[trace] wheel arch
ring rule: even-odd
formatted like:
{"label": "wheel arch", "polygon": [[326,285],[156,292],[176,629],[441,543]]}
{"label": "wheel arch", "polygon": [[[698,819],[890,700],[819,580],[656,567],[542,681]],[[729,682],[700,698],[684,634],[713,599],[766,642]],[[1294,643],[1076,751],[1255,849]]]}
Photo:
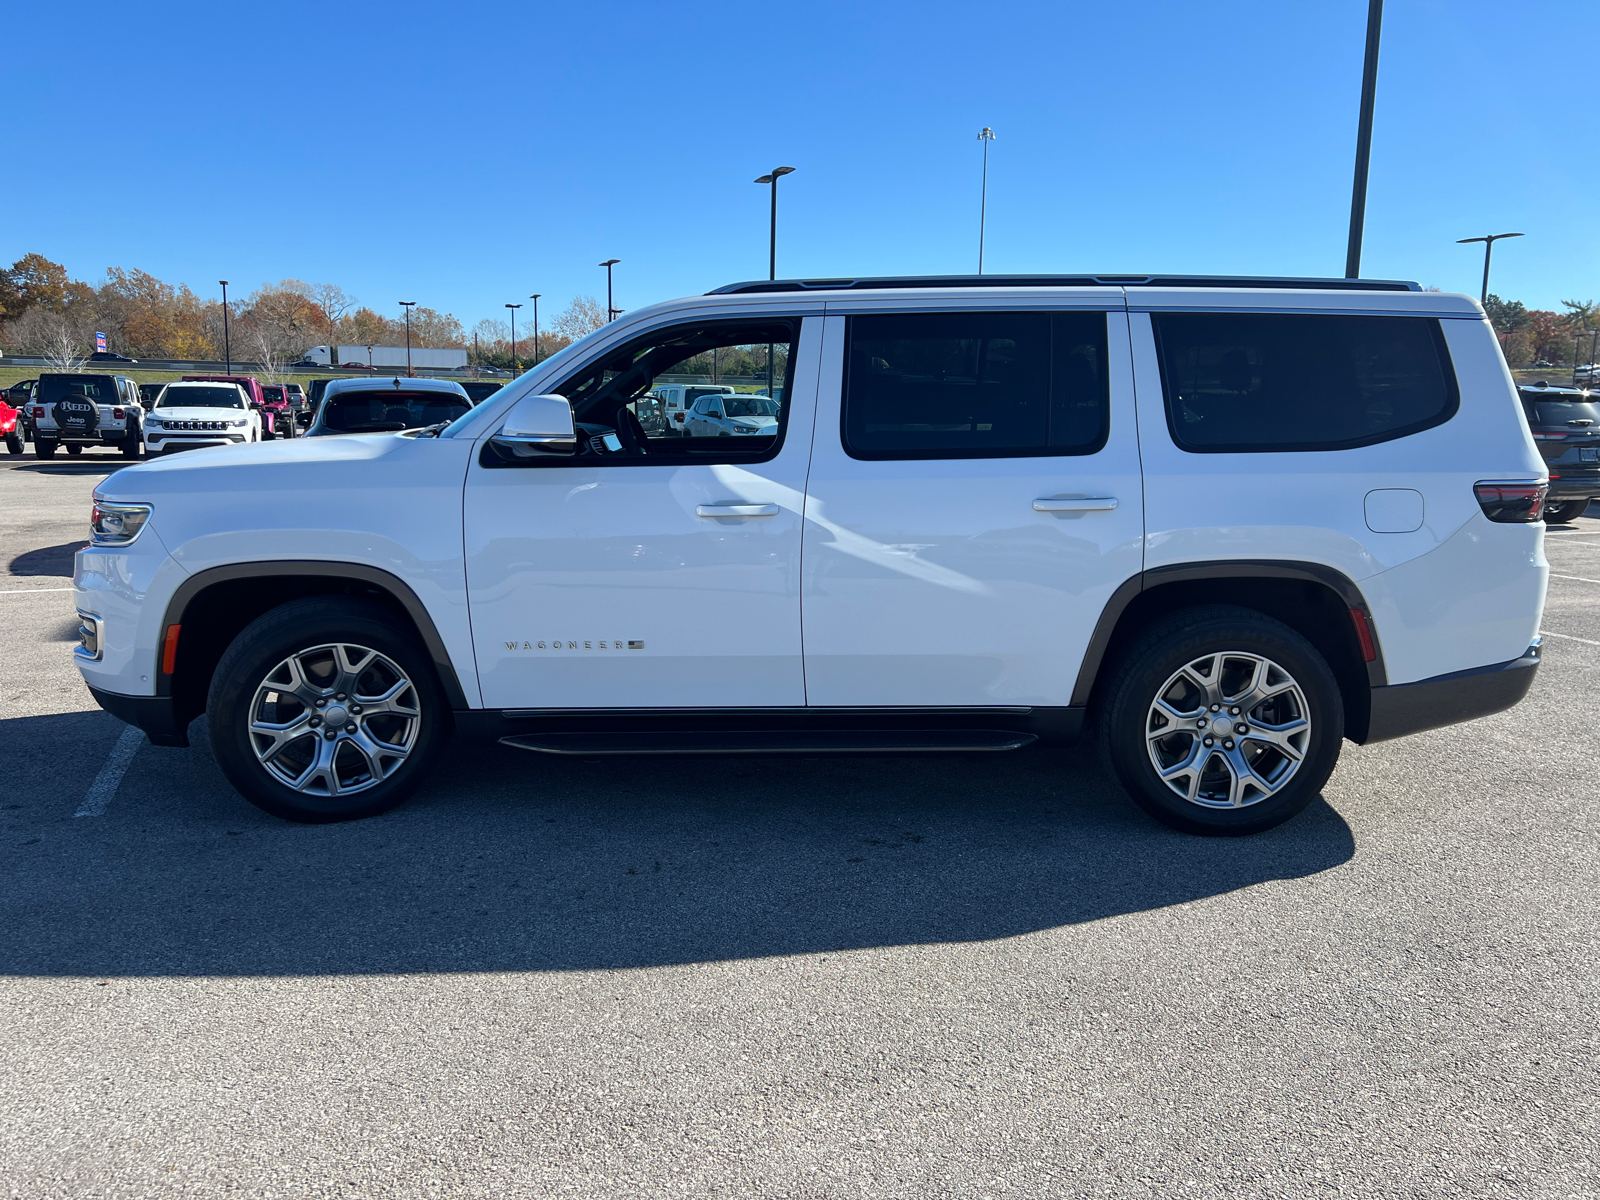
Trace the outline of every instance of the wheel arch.
{"label": "wheel arch", "polygon": [[[1358,586],[1339,570],[1318,563],[1269,560],[1227,560],[1169,565],[1142,572],[1125,581],[1107,602],[1085,653],[1070,704],[1093,708],[1122,651],[1152,622],[1182,609],[1209,604],[1230,604],[1259,611],[1290,626],[1312,643],[1327,661],[1339,685],[1345,709],[1346,737],[1361,743],[1370,723],[1371,689],[1387,685],[1381,642],[1366,601]],[[1375,659],[1366,662],[1351,614],[1352,610],[1361,613],[1371,633]]]}
{"label": "wheel arch", "polygon": [[204,711],[206,694],[217,662],[239,632],[258,617],[288,601],[316,595],[366,595],[393,607],[398,618],[409,622],[426,648],[451,708],[460,710],[469,707],[460,679],[432,617],[410,586],[389,571],[361,564],[308,560],[275,560],[225,565],[198,572],[184,581],[169,599],[160,628],[162,641],[169,626],[181,625],[174,673],[156,672],[157,696],[172,696],[181,726]]}

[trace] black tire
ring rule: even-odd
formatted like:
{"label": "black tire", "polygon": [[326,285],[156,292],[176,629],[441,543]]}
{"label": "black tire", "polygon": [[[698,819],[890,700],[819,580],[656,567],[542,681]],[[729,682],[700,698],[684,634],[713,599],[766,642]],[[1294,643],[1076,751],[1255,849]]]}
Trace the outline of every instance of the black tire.
{"label": "black tire", "polygon": [[[1332,672],[1317,650],[1295,630],[1254,610],[1228,606],[1209,606],[1181,611],[1156,623],[1118,658],[1099,712],[1101,750],[1109,769],[1143,811],[1173,828],[1202,835],[1241,836],[1264,831],[1292,818],[1314,799],[1335,768],[1344,734],[1342,699]],[[1251,658],[1267,663],[1262,676],[1278,688],[1286,675],[1295,688],[1234,715],[1205,703],[1200,688],[1178,673],[1211,657],[1221,694],[1237,687]],[[1235,735],[1238,722],[1265,738],[1268,723],[1289,725],[1302,705],[1310,726],[1285,753],[1256,738]],[[1190,711],[1207,722],[1203,738],[1199,728],[1157,714],[1155,704],[1166,696],[1176,711]],[[1154,758],[1163,758],[1169,770],[1182,770],[1187,761],[1202,765],[1173,779],[1199,799],[1180,796],[1158,773]],[[1244,777],[1259,768],[1264,781],[1281,780],[1271,792]],[[1225,806],[1235,785],[1239,806]],[[1243,761],[1240,771],[1228,764]]]}
{"label": "black tire", "polygon": [[130,430],[124,437],[120,448],[124,457],[137,460],[141,455],[142,446],[141,439],[136,431]]}
{"label": "black tire", "polygon": [[48,459],[53,457],[56,451],[58,443],[52,439],[36,438],[34,443],[36,456],[41,459]]}
{"label": "black tire", "polygon": [[1544,519],[1547,524],[1564,524],[1572,521],[1586,512],[1591,501],[1586,498],[1579,500],[1547,504],[1544,511]]}
{"label": "black tire", "polygon": [[[286,604],[263,615],[241,632],[224,654],[212,678],[207,707],[213,753],[225,777],[248,801],[272,815],[303,823],[326,823],[374,816],[398,806],[422,780],[448,740],[453,719],[429,655],[393,611],[372,601],[348,597],[311,597]],[[417,725],[408,755],[383,779],[370,783],[377,770],[350,781],[358,789],[340,795],[297,790],[259,760],[249,725],[259,692],[267,694],[268,676],[292,656],[330,645],[365,648],[387,658],[407,676],[414,690]],[[317,748],[328,730],[301,735],[291,767]],[[358,750],[335,749],[333,772],[362,762]],[[292,701],[288,707],[316,717],[318,712]],[[363,733],[369,717],[360,718]]]}
{"label": "black tire", "polygon": [[78,456],[82,454],[84,448],[82,443],[71,443],[66,445],[66,451],[69,456]]}
{"label": "black tire", "polygon": [[20,432],[7,435],[6,440],[7,451],[13,455],[22,455],[25,451],[25,442]]}

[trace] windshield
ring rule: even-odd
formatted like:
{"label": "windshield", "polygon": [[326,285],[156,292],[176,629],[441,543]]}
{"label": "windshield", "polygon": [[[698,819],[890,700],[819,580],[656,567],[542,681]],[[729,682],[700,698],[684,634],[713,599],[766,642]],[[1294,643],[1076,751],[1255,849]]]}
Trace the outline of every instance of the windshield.
{"label": "windshield", "polygon": [[1541,400],[1527,404],[1529,420],[1531,424],[1544,426],[1555,425],[1566,425],[1575,421],[1590,421],[1588,428],[1600,429],[1600,405],[1592,401],[1559,401]]}
{"label": "windshield", "polygon": [[51,404],[69,395],[82,395],[97,403],[113,405],[123,403],[111,376],[63,375],[47,376],[40,378],[35,401],[42,404]]}
{"label": "windshield", "polygon": [[243,395],[237,387],[224,385],[209,386],[169,385],[156,402],[156,408],[161,409],[197,407],[240,409],[245,407]]}
{"label": "windshield", "polygon": [[724,398],[724,409],[727,417],[776,417],[779,410],[775,401],[765,397],[751,397],[729,396]]}
{"label": "windshield", "polygon": [[336,393],[325,402],[321,418],[324,431],[344,433],[398,431],[452,421],[470,410],[467,399],[452,393],[431,391],[415,392],[385,390]]}

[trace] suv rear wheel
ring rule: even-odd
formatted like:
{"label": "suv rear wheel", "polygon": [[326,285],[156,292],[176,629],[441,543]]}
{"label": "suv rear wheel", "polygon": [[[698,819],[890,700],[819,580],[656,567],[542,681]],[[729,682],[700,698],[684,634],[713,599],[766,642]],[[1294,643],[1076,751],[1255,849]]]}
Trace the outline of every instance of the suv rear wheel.
{"label": "suv rear wheel", "polygon": [[56,451],[58,443],[53,439],[42,437],[36,435],[34,440],[36,456],[41,459],[52,458]]}
{"label": "suv rear wheel", "polygon": [[1185,610],[1150,627],[1121,659],[1118,673],[1101,714],[1101,747],[1109,767],[1138,805],[1154,818],[1183,831],[1212,835],[1246,835],[1286,822],[1310,803],[1333,772],[1343,736],[1343,704],[1332,672],[1313,646],[1294,630],[1253,610],[1218,606]]}
{"label": "suv rear wheel", "polygon": [[207,706],[213,750],[222,772],[247,800],[273,815],[300,822],[321,823],[373,816],[395,807],[415,788],[445,743],[451,718],[430,659],[415,638],[398,629],[392,612],[374,603],[350,597],[314,597],[288,603],[253,622],[231,643],[214,672]]}

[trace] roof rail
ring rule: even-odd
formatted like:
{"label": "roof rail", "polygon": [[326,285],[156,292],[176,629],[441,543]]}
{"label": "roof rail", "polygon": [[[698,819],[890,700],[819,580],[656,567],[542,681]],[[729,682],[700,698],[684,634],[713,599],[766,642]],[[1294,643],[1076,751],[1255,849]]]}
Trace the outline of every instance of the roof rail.
{"label": "roof rail", "polygon": [[708,295],[778,292],[870,290],[903,288],[1048,287],[1120,286],[1125,287],[1281,289],[1377,291],[1422,291],[1416,282],[1394,280],[1235,276],[1107,274],[1093,275],[1036,275],[974,275],[801,279],[738,282],[712,290]]}

